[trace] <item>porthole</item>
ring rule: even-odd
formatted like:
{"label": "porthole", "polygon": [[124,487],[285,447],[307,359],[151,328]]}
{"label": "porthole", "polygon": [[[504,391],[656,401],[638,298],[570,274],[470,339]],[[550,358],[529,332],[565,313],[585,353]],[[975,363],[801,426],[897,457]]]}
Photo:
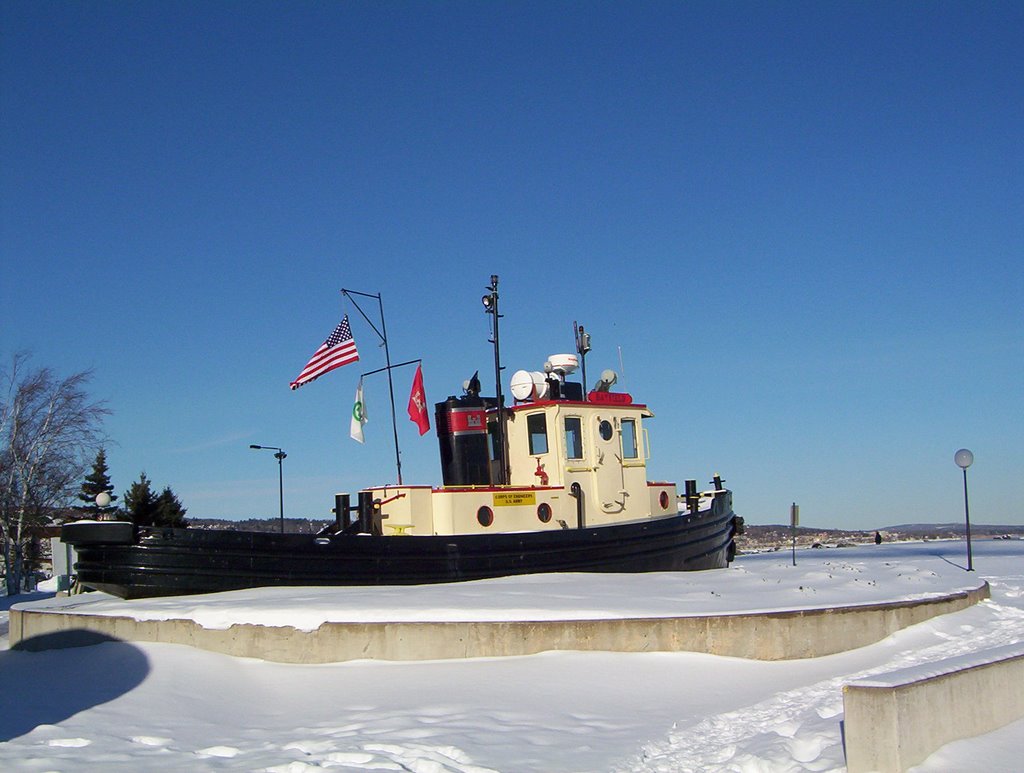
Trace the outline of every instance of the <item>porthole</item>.
{"label": "porthole", "polygon": [[488,527],[492,525],[494,519],[492,509],[486,506],[481,506],[477,512],[477,519],[481,526]]}
{"label": "porthole", "polygon": [[551,521],[552,515],[552,511],[551,506],[547,503],[541,503],[537,508],[537,515],[540,522],[547,523]]}
{"label": "porthole", "polygon": [[662,510],[667,510],[669,506],[669,501],[670,501],[668,493],[665,491],[661,491],[659,498],[659,503]]}
{"label": "porthole", "polygon": [[613,433],[613,428],[611,423],[607,420],[601,420],[599,424],[599,433],[601,438],[605,441],[611,440]]}

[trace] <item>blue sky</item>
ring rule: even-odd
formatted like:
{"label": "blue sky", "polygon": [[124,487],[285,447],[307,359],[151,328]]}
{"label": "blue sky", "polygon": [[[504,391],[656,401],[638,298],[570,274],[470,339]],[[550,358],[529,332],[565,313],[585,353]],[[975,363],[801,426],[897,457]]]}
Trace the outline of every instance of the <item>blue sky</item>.
{"label": "blue sky", "polygon": [[[109,403],[110,471],[121,492],[144,470],[158,486],[171,485],[194,517],[276,516],[277,463],[250,443],[285,447],[285,509],[288,516],[329,517],[333,492],[395,480],[386,379],[368,377],[366,446],[348,439],[349,412],[360,372],[384,365],[374,334],[338,290],[382,293],[393,361],[422,358],[428,399],[444,400],[477,368],[493,394],[493,359],[480,298],[492,272],[501,275],[503,359],[509,371],[538,368],[549,354],[573,350],[574,319],[594,335],[588,374],[623,363],[625,389],[653,408],[651,478],[706,481],[718,470],[734,489],[737,511],[753,523],[783,522],[795,500],[805,524],[851,528],[963,519],[962,479],[951,458],[959,446],[972,448],[971,513],[974,522],[1024,523],[1024,142],[1024,8],[1018,3],[364,3],[49,3],[0,5],[0,357],[22,349],[63,373],[94,368],[93,393]],[[347,310],[363,359],[293,393],[287,385]],[[413,369],[394,374],[405,482],[439,483],[436,443],[403,416]]]}

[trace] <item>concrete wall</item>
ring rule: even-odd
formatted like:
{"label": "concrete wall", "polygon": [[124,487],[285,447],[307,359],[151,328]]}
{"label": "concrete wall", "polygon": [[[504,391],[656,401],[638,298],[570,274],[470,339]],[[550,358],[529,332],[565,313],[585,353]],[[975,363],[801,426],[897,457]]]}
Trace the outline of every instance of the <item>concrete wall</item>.
{"label": "concrete wall", "polygon": [[225,630],[207,629],[190,620],[148,621],[56,611],[11,609],[10,643],[24,649],[49,647],[62,640],[74,642],[74,637],[53,637],[46,634],[86,630],[121,640],[186,644],[231,655],[294,663],[338,662],[357,659],[418,660],[526,655],[551,650],[605,651],[687,651],[764,660],[774,660],[819,657],[874,643],[901,629],[942,614],[958,611],[990,596],[987,583],[978,588],[935,599],[813,610],[698,617],[557,621],[342,623],[324,623],[315,631],[252,625],[234,625]]}
{"label": "concrete wall", "polygon": [[920,667],[886,674],[884,679],[861,680],[844,686],[844,739],[849,773],[876,771],[884,773],[903,771],[921,762],[942,746],[953,741],[984,734],[1024,717],[1024,646],[1015,645],[1015,652],[1005,648],[975,654],[975,663],[961,665],[962,658],[930,664],[931,672],[922,674]]}

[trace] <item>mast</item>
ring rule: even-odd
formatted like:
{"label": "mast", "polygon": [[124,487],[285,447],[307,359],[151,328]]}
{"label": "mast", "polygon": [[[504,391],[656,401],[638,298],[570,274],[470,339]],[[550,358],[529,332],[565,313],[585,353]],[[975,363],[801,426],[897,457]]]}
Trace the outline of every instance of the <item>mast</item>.
{"label": "mast", "polygon": [[481,298],[486,313],[492,315],[493,337],[490,341],[494,347],[496,390],[497,412],[497,428],[495,439],[497,454],[500,467],[498,479],[494,483],[498,485],[506,485],[509,478],[507,454],[505,439],[505,427],[504,402],[501,384],[501,374],[502,368],[500,358],[499,320],[501,316],[498,309],[498,275],[490,275],[489,293]]}
{"label": "mast", "polygon": [[[369,294],[342,288],[341,292],[352,301],[358,311],[382,341],[384,346],[386,359],[386,367],[389,389],[391,414],[397,472],[397,483],[402,486],[401,462],[397,429],[392,373],[392,368],[386,332],[386,327],[381,294]],[[382,331],[378,331],[376,327],[359,306],[353,295],[377,299],[379,308]]]}
{"label": "mast", "polygon": [[589,333],[586,333],[583,326],[574,321],[574,335],[581,368],[581,373],[583,384],[583,400],[587,401],[588,390],[586,372],[586,354],[591,350],[590,337]]}

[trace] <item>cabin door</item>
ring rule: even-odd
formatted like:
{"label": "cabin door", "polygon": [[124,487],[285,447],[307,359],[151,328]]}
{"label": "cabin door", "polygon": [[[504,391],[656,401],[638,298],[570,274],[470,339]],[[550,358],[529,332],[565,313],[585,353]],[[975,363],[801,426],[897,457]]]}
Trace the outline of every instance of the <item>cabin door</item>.
{"label": "cabin door", "polygon": [[619,434],[611,419],[599,416],[594,419],[595,465],[595,481],[598,504],[602,511],[609,514],[621,513],[626,507],[626,493],[624,489],[623,467]]}

